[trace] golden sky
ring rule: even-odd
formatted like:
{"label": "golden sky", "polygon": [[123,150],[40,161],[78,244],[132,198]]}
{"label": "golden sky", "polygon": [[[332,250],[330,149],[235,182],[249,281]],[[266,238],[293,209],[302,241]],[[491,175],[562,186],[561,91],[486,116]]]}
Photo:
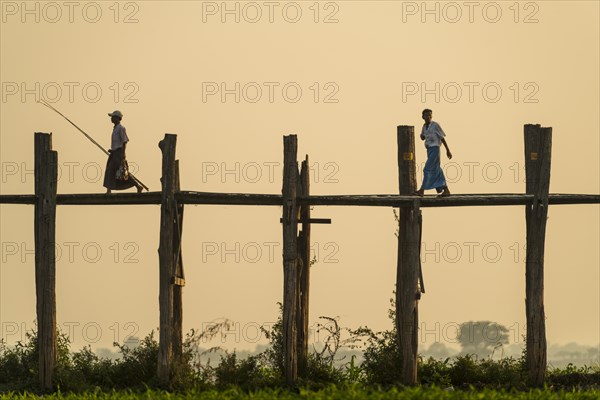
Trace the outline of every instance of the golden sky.
{"label": "golden sky", "polygon": [[[44,97],[108,149],[112,127],[107,112],[121,110],[130,140],[126,153],[139,178],[153,190],[160,189],[161,154],[157,145],[165,133],[177,133],[183,190],[226,192],[281,193],[283,134],[298,134],[299,160],[310,154],[313,194],[397,194],[396,125],[422,126],[421,109],[428,107],[445,131],[454,159],[441,158],[453,193],[524,193],[523,124],[536,123],[553,128],[551,193],[600,193],[599,5],[598,1],[477,1],[473,2],[345,1],[248,2],[242,1],[109,1],[81,2],[1,1],[0,42],[2,194],[33,193],[33,132],[52,132],[60,166],[59,193],[101,193],[105,156],[62,118],[35,102]],[[57,315],[59,327],[71,332],[76,346],[106,347],[132,333],[142,337],[158,326],[159,206],[59,206],[57,213]],[[423,258],[426,292],[420,303],[421,347],[437,340],[452,345],[455,325],[468,320],[492,320],[511,328],[511,341],[521,342],[525,329],[525,222],[523,206],[424,209]],[[256,336],[256,326],[275,322],[282,295],[281,227],[279,207],[186,206],[183,251],[186,285],[184,289],[184,331],[224,317],[239,322],[223,345],[248,350],[264,340]],[[395,281],[397,243],[391,208],[314,207],[313,217],[333,219],[332,225],[314,225],[312,235],[317,261],[312,270],[310,316],[312,325],[320,315],[339,316],[342,326],[366,325],[377,330],[390,328],[387,312]],[[549,209],[545,255],[545,299],[548,342],[594,344],[600,342],[600,206],[594,205],[558,206]],[[3,337],[10,343],[20,339],[35,319],[33,206],[1,205],[0,319]],[[422,166],[427,154],[417,137],[417,163]]]}

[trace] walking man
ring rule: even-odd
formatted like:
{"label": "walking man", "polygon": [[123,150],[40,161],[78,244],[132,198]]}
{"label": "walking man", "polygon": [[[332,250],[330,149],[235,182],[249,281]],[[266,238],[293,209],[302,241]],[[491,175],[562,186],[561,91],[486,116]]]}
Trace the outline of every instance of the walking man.
{"label": "walking man", "polygon": [[423,170],[424,176],[420,190],[414,192],[414,195],[423,196],[425,190],[434,189],[443,197],[451,195],[445,179],[440,163],[440,144],[444,145],[448,159],[452,159],[452,154],[445,139],[445,134],[440,125],[436,122],[432,120],[432,110],[426,109],[422,111],[422,117],[425,122],[420,135],[421,140],[425,140],[425,146],[427,150],[427,160]]}
{"label": "walking man", "polygon": [[104,185],[107,189],[107,194],[111,194],[111,190],[124,190],[135,186],[140,194],[144,188],[131,176],[125,180],[117,179],[116,175],[119,168],[126,159],[125,149],[129,140],[124,126],[120,124],[123,114],[118,110],[108,114],[111,118],[111,121],[114,125],[111,138],[111,148],[109,151],[110,154],[106,166],[104,181]]}

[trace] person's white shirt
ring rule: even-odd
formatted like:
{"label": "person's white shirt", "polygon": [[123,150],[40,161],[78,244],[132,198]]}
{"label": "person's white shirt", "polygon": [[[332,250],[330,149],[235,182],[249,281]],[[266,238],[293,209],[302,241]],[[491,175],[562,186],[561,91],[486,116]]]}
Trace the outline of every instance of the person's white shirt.
{"label": "person's white shirt", "polygon": [[436,121],[431,121],[428,127],[426,127],[426,124],[423,125],[421,135],[420,134],[421,139],[425,140],[425,147],[436,147],[434,146],[440,147],[442,138],[446,136],[440,125]]}
{"label": "person's white shirt", "polygon": [[115,150],[119,148],[123,147],[123,144],[129,141],[126,131],[125,127],[119,123],[114,128],[111,137],[111,150]]}

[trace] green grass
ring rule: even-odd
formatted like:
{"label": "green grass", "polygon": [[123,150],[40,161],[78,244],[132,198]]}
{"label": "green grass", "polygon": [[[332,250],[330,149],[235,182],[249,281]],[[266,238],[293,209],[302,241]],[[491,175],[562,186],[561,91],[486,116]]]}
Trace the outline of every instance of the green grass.
{"label": "green grass", "polygon": [[304,399],[327,400],[347,400],[370,399],[379,400],[414,399],[446,399],[450,400],[459,399],[486,399],[496,400],[513,399],[518,400],[589,399],[597,400],[600,396],[600,391],[596,390],[578,391],[556,391],[549,389],[534,389],[527,391],[511,391],[486,389],[479,391],[472,389],[463,391],[459,390],[447,390],[437,387],[419,387],[402,389],[394,388],[383,390],[365,388],[361,386],[355,385],[342,388],[331,386],[318,391],[301,390],[295,391],[289,391],[282,389],[265,389],[249,393],[237,388],[233,388],[225,390],[191,391],[180,393],[172,393],[155,390],[150,390],[138,393],[130,391],[115,391],[107,393],[99,391],[76,394],[63,394],[58,392],[40,397],[36,395],[27,393],[20,394],[10,393],[0,395],[0,400],[32,400],[36,399],[53,400],[147,400],[180,400],[188,399],[211,400],[215,399],[238,400],[269,400],[274,399],[285,400]]}

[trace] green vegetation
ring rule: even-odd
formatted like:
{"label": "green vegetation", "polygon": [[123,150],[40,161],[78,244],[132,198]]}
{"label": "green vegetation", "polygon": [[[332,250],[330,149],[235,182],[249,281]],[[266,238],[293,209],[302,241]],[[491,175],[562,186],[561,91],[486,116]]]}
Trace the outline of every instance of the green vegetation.
{"label": "green vegetation", "polygon": [[[60,332],[58,338],[58,361],[55,377],[55,393],[44,398],[73,398],[64,393],[80,393],[82,398],[107,399],[161,398],[170,396],[163,389],[177,394],[176,398],[227,399],[308,398],[327,399],[358,399],[362,398],[401,399],[407,398],[464,399],[478,398],[511,399],[597,398],[600,393],[600,366],[578,368],[571,365],[561,369],[549,369],[546,390],[529,391],[524,356],[517,359],[509,357],[498,360],[466,354],[444,359],[421,358],[417,366],[421,388],[403,388],[400,381],[401,354],[397,350],[395,329],[376,333],[366,326],[354,330],[340,328],[335,318],[322,317],[324,322],[318,326],[326,335],[323,348],[310,352],[307,362],[306,373],[295,388],[285,388],[283,376],[282,318],[269,330],[262,330],[271,343],[265,352],[242,359],[235,353],[223,353],[217,366],[200,360],[199,341],[216,336],[224,326],[215,325],[199,335],[193,330],[185,337],[182,358],[172,370],[172,385],[161,388],[156,378],[158,344],[153,331],[137,347],[132,348],[114,343],[122,357],[114,360],[97,357],[88,346],[77,352],[70,353],[68,337]],[[26,392],[41,394],[38,386],[36,334],[33,330],[27,333],[26,341],[10,348],[0,341],[0,393],[6,393],[1,399],[27,399]],[[363,351],[363,361],[359,365],[354,357],[342,360],[337,354],[340,348],[352,349],[359,348]],[[391,309],[389,317],[393,320],[394,314]],[[216,347],[203,352],[215,352]]]}
{"label": "green vegetation", "polygon": [[[447,390],[437,387],[422,387],[399,389],[395,387],[388,389],[367,388],[358,386],[350,386],[342,387],[330,386],[318,391],[300,389],[296,391],[281,389],[264,389],[248,393],[240,388],[234,388],[218,391],[213,389],[202,391],[191,390],[185,393],[171,393],[158,390],[149,390],[138,393],[130,391],[114,391],[106,393],[98,391],[81,394],[67,394],[59,392],[44,396],[43,399],[52,400],[136,400],[141,399],[164,400],[185,400],[189,399],[208,400],[222,399],[229,400],[269,400],[273,399],[286,400],[306,399],[325,400],[355,400],[364,399],[383,400],[420,399],[453,400],[478,400],[482,399],[499,400],[552,400],[556,399],[577,400],[596,400],[599,392],[587,391],[555,391],[536,389],[521,392],[485,389],[481,391],[474,390],[458,391]],[[0,396],[0,400],[33,400],[42,398],[31,394],[8,393]]]}

